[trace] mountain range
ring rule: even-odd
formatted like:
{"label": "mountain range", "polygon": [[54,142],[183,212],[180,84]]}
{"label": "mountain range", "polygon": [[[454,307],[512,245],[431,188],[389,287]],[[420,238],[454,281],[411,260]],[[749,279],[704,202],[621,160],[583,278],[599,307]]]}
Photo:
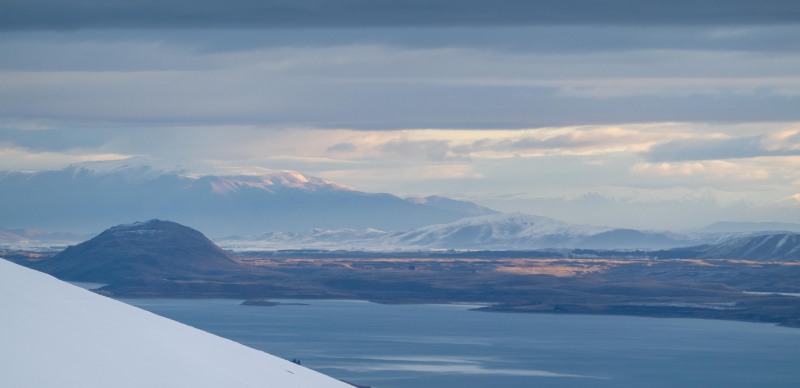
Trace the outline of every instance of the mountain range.
{"label": "mountain range", "polygon": [[[202,230],[227,249],[358,249],[362,250],[465,249],[519,250],[549,248],[624,249],[666,249],[717,243],[735,236],[762,231],[799,231],[800,224],[721,222],[693,232],[680,233],[580,225],[533,215],[501,213],[473,203],[437,196],[402,198],[391,194],[362,192],[334,182],[292,171],[263,171],[258,175],[198,175],[176,170],[163,170],[144,165],[130,164],[105,169],[90,165],[76,165],[60,170],[31,173],[0,171],[0,223],[0,244],[8,249],[70,245],[85,240],[86,234],[138,219],[170,219]],[[72,233],[49,233],[42,230],[67,231]]]}
{"label": "mountain range", "polygon": [[545,217],[521,214],[507,214],[503,213],[464,218],[450,223],[431,225],[400,232],[388,232],[371,229],[346,229],[332,230],[316,229],[303,233],[269,233],[249,238],[234,236],[217,240],[219,244],[228,249],[239,250],[312,249],[408,250],[413,249],[441,249],[516,250],[558,248],[622,249],[663,249],[717,242],[729,235],[719,234],[690,233],[686,234],[658,231],[644,231],[573,224]]}
{"label": "mountain range", "polygon": [[0,172],[0,212],[3,216],[1,227],[16,229],[31,228],[78,233],[98,232],[108,226],[138,219],[168,219],[197,227],[212,236],[262,233],[270,231],[298,232],[316,228],[373,228],[383,230],[404,230],[439,223],[447,223],[469,216],[497,213],[492,210],[467,202],[438,197],[414,198],[405,199],[391,194],[362,192],[336,183],[292,171],[269,171],[256,175],[195,175],[180,171],[165,171],[142,165],[128,165],[106,170],[77,165],[60,170],[31,173],[19,172]]}

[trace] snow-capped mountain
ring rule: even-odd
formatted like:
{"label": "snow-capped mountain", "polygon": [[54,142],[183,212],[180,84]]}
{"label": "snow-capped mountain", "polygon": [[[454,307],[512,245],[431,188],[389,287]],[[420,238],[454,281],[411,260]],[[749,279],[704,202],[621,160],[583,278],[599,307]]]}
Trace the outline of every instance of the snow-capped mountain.
{"label": "snow-capped mountain", "polygon": [[548,247],[561,247],[571,245],[582,237],[607,230],[606,228],[570,224],[545,217],[520,214],[497,214],[463,219],[448,224],[434,225],[420,228],[394,236],[391,239],[402,245],[436,248],[485,249],[524,249]]}
{"label": "snow-capped mountain", "polygon": [[347,388],[352,386],[293,363],[268,354],[60,281],[50,276],[0,259],[0,310],[3,314],[0,330],[0,387],[74,387],[95,388],[186,387],[205,388],[232,387],[313,388]]}
{"label": "snow-capped mountain", "polygon": [[432,224],[450,222],[469,216],[488,213],[493,211],[467,202],[431,197],[420,200],[407,200],[390,194],[361,192],[339,184],[293,171],[262,171],[257,175],[198,175],[180,171],[166,171],[140,165],[126,165],[111,169],[102,169],[74,166],[60,170],[34,173],[0,172],[0,200],[1,228],[32,228],[79,233],[97,232],[111,225],[152,218],[168,219],[198,228],[211,236],[250,235],[271,231],[298,232],[314,228],[329,229],[349,228],[354,229],[404,230]]}
{"label": "snow-capped mountain", "polygon": [[654,231],[645,231],[573,224],[545,217],[521,214],[493,214],[466,218],[449,223],[432,225],[401,232],[383,232],[375,230],[316,230],[304,233],[271,233],[252,238],[230,238],[217,241],[223,247],[236,250],[307,249],[359,249],[370,250],[455,249],[518,250],[549,248],[637,249],[660,249],[701,244],[719,240],[719,236],[697,234],[693,235]]}
{"label": "snow-capped mountain", "polygon": [[257,189],[268,192],[274,193],[282,189],[295,189],[311,191],[325,191],[329,190],[352,191],[356,191],[351,188],[329,181],[319,178],[310,176],[294,171],[272,171],[256,175],[222,176],[202,176],[195,178],[201,181],[205,181],[214,193],[222,195],[232,195],[250,189]]}
{"label": "snow-capped mountain", "polygon": [[490,249],[495,250],[508,249],[571,248],[616,249],[657,249],[684,246],[706,242],[712,236],[682,234],[660,231],[646,231],[574,224],[540,216],[520,214],[496,214],[484,216],[466,218],[447,224],[433,225],[385,237],[392,242],[387,245],[431,248],[460,249]]}

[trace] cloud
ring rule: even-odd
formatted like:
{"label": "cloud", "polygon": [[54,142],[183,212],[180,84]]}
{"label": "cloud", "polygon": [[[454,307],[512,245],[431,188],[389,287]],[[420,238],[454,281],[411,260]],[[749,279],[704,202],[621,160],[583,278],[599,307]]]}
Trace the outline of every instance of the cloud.
{"label": "cloud", "polygon": [[770,151],[791,153],[791,151],[800,151],[800,129],[788,129],[770,133],[765,135],[761,142],[763,148]]}
{"label": "cloud", "polygon": [[665,131],[648,131],[646,126],[598,126],[547,128],[515,131],[517,133],[505,133],[505,137],[483,138],[469,144],[453,147],[455,151],[475,157],[488,157],[493,158],[526,156],[533,157],[547,155],[583,155],[640,152],[665,139]]}
{"label": "cloud", "polygon": [[517,140],[506,140],[499,143],[497,148],[512,150],[541,150],[581,148],[597,144],[589,139],[579,139],[573,134],[561,135],[544,139],[540,139],[528,137]]}
{"label": "cloud", "polygon": [[481,160],[558,156],[587,158],[582,163],[600,166],[608,163],[612,154],[640,158],[652,163],[694,160],[696,154],[715,157],[732,156],[748,158],[770,155],[776,157],[798,152],[790,149],[776,149],[749,153],[728,151],[706,151],[715,148],[739,150],[723,141],[719,147],[716,142],[727,133],[740,135],[721,139],[742,138],[755,147],[769,139],[769,147],[792,147],[791,139],[796,135],[790,124],[704,125],[689,123],[658,123],[602,126],[550,127],[508,130],[500,129],[462,130],[432,129],[369,130],[309,128],[280,128],[240,125],[131,126],[115,128],[50,128],[34,130],[0,129],[0,143],[34,152],[76,152],[148,155],[161,159],[194,160],[230,166],[244,166],[252,162],[264,167],[295,169],[303,171],[324,169],[328,166],[354,166],[385,161],[409,163],[477,163]]}
{"label": "cloud", "polygon": [[697,0],[679,5],[658,0],[608,0],[599,4],[593,0],[551,1],[501,0],[490,2],[479,0],[406,0],[400,3],[392,0],[350,0],[346,1],[306,0],[285,1],[281,0],[230,0],[223,6],[212,0],[175,1],[141,0],[134,2],[99,0],[86,0],[78,2],[67,2],[55,0],[5,0],[0,8],[0,26],[6,29],[152,28],[244,28],[390,26],[473,26],[551,24],[671,24],[682,25],[713,24],[732,25],[793,23],[800,19],[800,10],[795,2],[788,0],[762,0],[757,4],[744,0]]}
{"label": "cloud", "polygon": [[[663,62],[676,52],[713,53],[723,56],[721,61],[727,66],[744,60],[732,55],[747,53],[773,54],[777,53],[792,54],[800,50],[800,41],[793,38],[800,33],[800,24],[726,26],[612,25],[571,25],[496,26],[490,27],[461,26],[447,27],[425,26],[404,27],[241,29],[206,29],[76,30],[72,31],[0,32],[4,38],[0,40],[0,52],[14,52],[14,56],[0,56],[0,68],[53,69],[138,69],[213,68],[220,64],[212,54],[252,52],[265,49],[361,46],[383,46],[406,49],[435,49],[440,48],[489,50],[496,53],[533,53],[544,54],[597,53],[622,54],[628,51],[647,51],[665,57],[651,63]],[[192,55],[204,55],[200,61]],[[640,82],[649,82],[647,78],[640,77]],[[693,80],[687,80],[681,85],[686,85]]]}
{"label": "cloud", "polygon": [[797,201],[800,202],[800,193],[793,195],[792,198]]}
{"label": "cloud", "polygon": [[32,171],[58,169],[70,164],[85,162],[110,161],[129,159],[131,155],[108,153],[76,152],[32,152],[24,149],[4,146],[0,142],[0,170],[19,171]]}
{"label": "cloud", "polygon": [[[775,138],[763,135],[754,136],[734,137],[719,139],[689,139],[673,141],[652,147],[648,152],[642,154],[649,162],[690,161],[750,158],[769,156],[783,156],[800,155],[800,149],[785,148],[775,143]],[[793,137],[789,136],[782,139],[789,140]],[[764,145],[768,140],[770,145]]]}
{"label": "cloud", "polygon": [[44,151],[64,151],[80,149],[95,149],[99,148],[109,141],[110,134],[106,131],[98,130],[79,130],[72,131],[68,130],[47,128],[31,130],[4,129],[0,128],[0,144],[5,143],[37,152]]}
{"label": "cloud", "polygon": [[571,150],[577,152],[586,152],[590,153],[616,151],[640,147],[642,143],[648,144],[651,140],[647,134],[640,131],[612,126],[570,130],[569,133],[541,138],[529,137],[524,137],[518,140],[506,140],[497,144],[501,148],[507,148],[513,150]]}
{"label": "cloud", "polygon": [[416,159],[420,157],[430,160],[436,161],[457,160],[464,160],[465,156],[455,152],[447,140],[402,140],[391,140],[381,146],[381,151],[386,155],[395,157],[410,158]]}
{"label": "cloud", "polygon": [[354,182],[363,182],[355,187],[365,187],[365,185],[373,187],[386,187],[386,183],[395,185],[399,182],[403,182],[407,185],[423,181],[458,180],[462,179],[477,180],[484,178],[482,174],[476,171],[472,165],[466,164],[426,165],[422,164],[405,164],[401,165],[391,164],[374,168],[355,168],[344,170],[325,170],[318,172],[321,176],[335,181]]}
{"label": "cloud", "polygon": [[697,162],[659,163],[638,163],[631,167],[630,172],[635,175],[658,177],[670,177],[675,176],[729,179],[741,181],[763,180],[768,179],[770,175],[768,171],[762,168],[754,166],[750,166],[719,160],[712,160],[708,161]]}
{"label": "cloud", "polygon": [[754,78],[744,77],[737,78],[715,77],[689,77],[671,76],[667,77],[639,78],[631,77],[618,79],[562,80],[559,84],[559,91],[558,95],[568,97],[603,98],[618,98],[636,96],[680,96],[684,97],[695,96],[746,95],[766,91],[777,96],[800,96],[800,77],[791,76],[787,77]]}
{"label": "cloud", "polygon": [[331,153],[349,153],[357,151],[357,147],[355,144],[348,142],[341,142],[333,145],[327,148],[326,147],[326,152]]}
{"label": "cloud", "polygon": [[85,42],[67,37],[50,41],[0,41],[0,52],[22,53],[0,57],[0,116],[20,120],[53,122],[57,125],[75,127],[89,125],[96,127],[205,124],[378,129],[423,128],[520,128],[563,125],[677,121],[771,121],[800,119],[800,93],[790,93],[800,89],[800,57],[796,51],[784,54],[728,52],[636,50],[615,52],[583,51],[573,53],[496,51],[486,48],[419,48],[384,45],[356,45],[296,47],[269,47],[233,52],[206,52],[185,43],[144,43],[136,41]]}
{"label": "cloud", "polygon": [[[475,159],[488,159],[530,157],[541,157],[551,155],[591,155],[615,153],[632,153],[646,150],[654,144],[665,139],[665,132],[648,130],[653,125],[560,127],[511,130],[405,130],[386,132],[381,135],[381,131],[362,131],[363,134],[370,134],[368,143],[358,146],[362,157],[373,158],[380,157],[399,158],[410,161],[425,160],[435,162],[469,161]],[[679,130],[675,125],[664,124],[665,127]],[[360,140],[355,137],[349,141],[359,144]]]}

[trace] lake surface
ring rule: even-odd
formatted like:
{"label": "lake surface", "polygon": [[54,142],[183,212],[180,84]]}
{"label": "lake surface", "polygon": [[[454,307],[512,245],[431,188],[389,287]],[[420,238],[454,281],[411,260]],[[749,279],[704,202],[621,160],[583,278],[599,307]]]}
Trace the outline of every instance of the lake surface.
{"label": "lake surface", "polygon": [[288,301],[310,305],[242,306],[238,300],[126,299],[125,302],[287,359],[298,358],[304,365],[337,378],[376,388],[615,387],[708,387],[712,386],[761,387],[797,387],[800,381],[800,330],[763,324],[709,320],[645,318],[610,316],[560,315],[476,312],[463,305],[382,305],[359,301]]}

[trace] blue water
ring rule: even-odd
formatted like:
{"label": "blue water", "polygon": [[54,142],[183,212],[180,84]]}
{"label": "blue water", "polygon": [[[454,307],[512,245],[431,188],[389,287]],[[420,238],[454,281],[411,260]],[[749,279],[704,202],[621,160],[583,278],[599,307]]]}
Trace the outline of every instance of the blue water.
{"label": "blue water", "polygon": [[265,307],[241,306],[237,300],[134,299],[124,301],[153,312],[287,359],[298,358],[302,364],[332,376],[375,388],[618,387],[800,387],[800,329],[783,328],[765,324],[707,320],[641,318],[631,317],[469,312],[468,306],[438,305],[382,305],[358,301],[295,301],[311,305]]}

